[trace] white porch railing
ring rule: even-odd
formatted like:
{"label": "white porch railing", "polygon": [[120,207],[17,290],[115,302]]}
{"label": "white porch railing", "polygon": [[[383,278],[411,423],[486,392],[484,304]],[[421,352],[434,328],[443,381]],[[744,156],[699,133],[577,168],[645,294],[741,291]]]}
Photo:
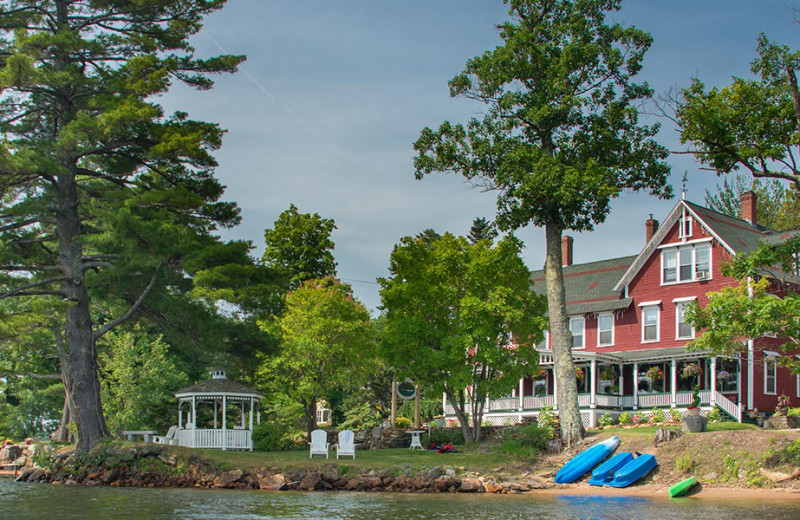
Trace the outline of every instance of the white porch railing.
{"label": "white porch railing", "polygon": [[516,398],[505,398],[501,399],[495,399],[489,401],[489,411],[500,410],[516,410],[519,405],[519,400]]}
{"label": "white porch railing", "polygon": [[671,394],[667,393],[660,393],[658,394],[652,394],[638,395],[638,405],[640,408],[667,407],[671,405]]}
{"label": "white porch railing", "polygon": [[549,396],[525,396],[523,399],[523,408],[527,410],[528,409],[540,409],[544,408],[548,406],[554,406],[555,397],[551,395]]}
{"label": "white porch railing", "polygon": [[596,403],[598,407],[605,408],[618,408],[620,405],[620,397],[618,396],[603,394],[596,394]]}
{"label": "white porch railing", "polygon": [[716,395],[716,405],[736,419],[738,422],[742,422],[742,418],[741,405],[735,403],[720,393],[718,392]]}
{"label": "white porch railing", "polygon": [[579,394],[578,397],[578,403],[579,407],[589,407],[590,403],[590,395],[588,394]]}
{"label": "white porch railing", "polygon": [[180,446],[196,448],[251,450],[251,430],[229,429],[230,430],[215,429],[183,429],[178,431],[178,441]]}

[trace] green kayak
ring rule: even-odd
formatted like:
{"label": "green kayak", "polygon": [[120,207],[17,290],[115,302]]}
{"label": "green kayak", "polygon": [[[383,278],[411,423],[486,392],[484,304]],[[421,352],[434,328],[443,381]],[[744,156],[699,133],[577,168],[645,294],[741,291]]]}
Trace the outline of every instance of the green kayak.
{"label": "green kayak", "polygon": [[694,477],[690,477],[674,485],[669,488],[669,492],[670,498],[673,498],[681,496],[687,493],[691,487],[697,483],[697,479]]}

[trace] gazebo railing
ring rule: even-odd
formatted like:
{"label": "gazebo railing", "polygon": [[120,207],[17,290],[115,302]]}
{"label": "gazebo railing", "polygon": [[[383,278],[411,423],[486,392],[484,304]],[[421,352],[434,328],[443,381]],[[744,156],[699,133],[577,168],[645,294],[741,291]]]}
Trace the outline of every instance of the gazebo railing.
{"label": "gazebo railing", "polygon": [[183,429],[178,431],[178,437],[179,445],[194,448],[228,449],[243,450],[251,450],[251,431],[243,429],[230,429],[226,430],[218,429]]}

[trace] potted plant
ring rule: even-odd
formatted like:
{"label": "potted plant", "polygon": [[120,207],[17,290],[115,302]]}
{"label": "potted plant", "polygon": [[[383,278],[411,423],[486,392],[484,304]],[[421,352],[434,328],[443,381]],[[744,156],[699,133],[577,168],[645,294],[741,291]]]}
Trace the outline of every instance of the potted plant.
{"label": "potted plant", "polygon": [[790,398],[783,394],[778,398],[778,402],[775,409],[776,415],[787,416],[790,405]]}

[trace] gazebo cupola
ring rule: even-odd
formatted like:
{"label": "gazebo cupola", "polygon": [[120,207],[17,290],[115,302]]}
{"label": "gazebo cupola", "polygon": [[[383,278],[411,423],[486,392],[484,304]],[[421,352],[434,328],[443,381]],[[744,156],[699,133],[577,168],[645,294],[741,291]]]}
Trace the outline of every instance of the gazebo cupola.
{"label": "gazebo cupola", "polygon": [[[174,394],[179,401],[177,437],[181,446],[204,448],[253,450],[251,436],[254,424],[260,424],[260,414],[258,407],[263,395],[246,385],[227,379],[226,371],[221,368],[214,368],[211,372],[212,379],[195,384]],[[206,421],[213,423],[208,425],[198,424],[197,410],[202,407],[207,407],[213,410],[213,419],[209,420],[209,416],[205,415]],[[229,413],[231,406],[235,407],[233,413]]]}

